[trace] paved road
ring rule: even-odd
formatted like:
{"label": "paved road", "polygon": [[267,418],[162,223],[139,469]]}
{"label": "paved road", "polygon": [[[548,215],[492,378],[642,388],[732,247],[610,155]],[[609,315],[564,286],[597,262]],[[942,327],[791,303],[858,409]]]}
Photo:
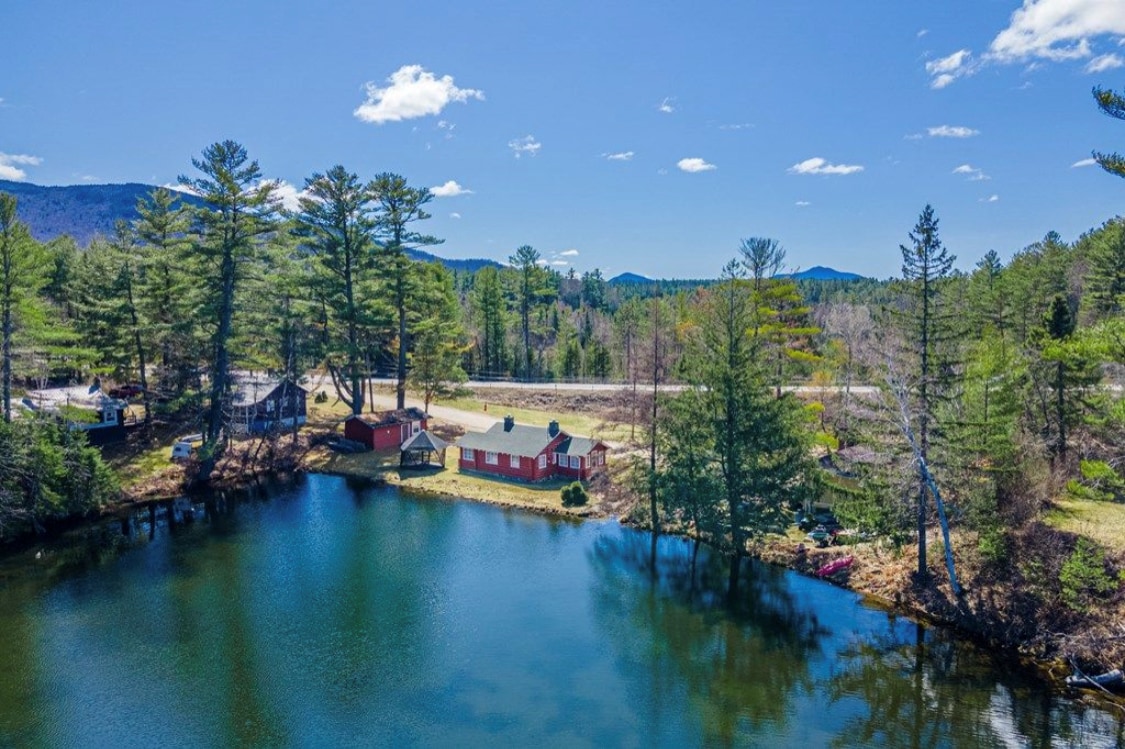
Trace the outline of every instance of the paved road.
{"label": "paved road", "polygon": [[[631,390],[632,385],[625,383],[581,383],[547,382],[485,381],[471,380],[464,385],[472,390],[493,389],[518,389],[545,392],[590,392]],[[836,385],[824,388],[807,386],[785,386],[781,389],[787,392],[814,394],[825,391],[832,392],[841,392],[845,389]],[[859,395],[873,395],[879,393],[879,388],[867,385],[856,385],[851,387],[851,393]],[[677,392],[684,389],[683,385],[670,384],[659,386],[662,392]],[[373,381],[378,385],[395,386],[395,380],[388,378],[377,378]],[[638,391],[646,391],[651,389],[651,384],[638,383]]]}

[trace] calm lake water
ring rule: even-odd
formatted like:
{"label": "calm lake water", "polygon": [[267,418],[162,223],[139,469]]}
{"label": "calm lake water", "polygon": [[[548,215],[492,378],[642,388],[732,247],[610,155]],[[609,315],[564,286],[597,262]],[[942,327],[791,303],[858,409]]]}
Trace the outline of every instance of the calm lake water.
{"label": "calm lake water", "polygon": [[942,633],[866,606],[854,594],[763,565],[748,566],[737,611],[724,606],[724,564],[701,549],[692,575],[692,544],[662,538],[655,575],[651,572],[648,535],[608,522],[571,523],[472,503],[413,499],[392,489],[357,488],[342,479],[312,475],[299,483],[230,505],[190,525],[150,530],[143,522],[131,540],[110,529],[87,533],[88,539],[28,551],[0,563],[0,746],[121,747],[310,746],[638,746],[881,746],[932,747],[1115,746],[1124,732],[1121,715],[1079,705],[1040,687],[1026,674]]}

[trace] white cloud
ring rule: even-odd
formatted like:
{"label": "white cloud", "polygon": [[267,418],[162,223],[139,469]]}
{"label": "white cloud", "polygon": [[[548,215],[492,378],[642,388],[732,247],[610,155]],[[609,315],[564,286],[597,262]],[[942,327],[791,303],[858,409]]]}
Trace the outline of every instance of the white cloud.
{"label": "white cloud", "polygon": [[[944,58],[926,63],[926,70],[933,77],[931,87],[941,89],[959,78],[975,73],[982,65],[1028,63],[1027,73],[1043,63],[1087,59],[1094,55],[1094,43],[1104,38],[1120,45],[1125,38],[1125,4],[1120,0],[1023,0],[1022,6],[1011,14],[1008,25],[993,38],[986,53],[974,59],[970,50],[962,49]],[[1086,67],[1087,72],[1098,73],[1125,65],[1125,61],[1115,54],[1103,54],[1091,60]]]}
{"label": "white cloud", "polygon": [[800,200],[796,201],[795,205],[798,207],[806,207],[811,205],[810,201]]}
{"label": "white cloud", "polygon": [[788,169],[788,173],[804,175],[808,174],[817,175],[846,175],[855,173],[865,170],[862,165],[832,164],[822,157],[813,157],[794,165]]}
{"label": "white cloud", "polygon": [[1093,74],[1119,68],[1125,65],[1125,59],[1118,55],[1113,53],[1101,55],[1090,60],[1085,67],[1085,72]]}
{"label": "white cloud", "polygon": [[603,157],[612,161],[628,161],[632,159],[635,154],[633,151],[624,151],[626,152],[610,153],[603,154]]}
{"label": "white cloud", "polygon": [[962,164],[955,168],[952,173],[955,174],[962,174],[967,175],[970,181],[982,181],[990,179],[981,169],[974,167],[969,164]]}
{"label": "white cloud", "polygon": [[963,126],[959,126],[941,125],[942,126],[930,127],[927,130],[929,137],[964,138],[975,136],[979,134],[978,130]]}
{"label": "white cloud", "polygon": [[1093,158],[1086,158],[1081,160],[1077,161],[1070,166],[1073,168],[1079,168],[1084,167],[1093,166],[1098,162]]}
{"label": "white cloud", "polygon": [[569,265],[569,261],[557,260],[553,260],[550,264],[554,266],[565,266]]}
{"label": "white cloud", "polygon": [[549,261],[543,258],[539,258],[541,259],[536,260],[536,264],[543,266],[549,265]]}
{"label": "white cloud", "polygon": [[449,214],[449,217],[453,219],[461,219],[462,217],[463,216],[459,213],[457,212],[453,212]]}
{"label": "white cloud", "polygon": [[1004,63],[1025,61],[1029,59],[1043,59],[1053,61],[1083,59],[1091,55],[1091,41],[1102,36],[1125,37],[1125,8],[1120,0],[1024,0],[1022,7],[1013,12],[1008,26],[992,40],[989,50],[989,58]]}
{"label": "white cloud", "polygon": [[42,158],[24,154],[9,154],[0,152],[0,179],[15,181],[25,180],[27,176],[26,171],[20,168],[22,166],[39,166],[42,162]]}
{"label": "white cloud", "polygon": [[925,36],[929,33],[928,29],[923,28],[919,30],[916,34],[916,38],[920,38]]}
{"label": "white cloud", "polygon": [[272,182],[274,186],[274,195],[279,198],[283,208],[289,211],[297,211],[300,209],[299,198],[308,195],[305,191],[299,190],[293,185],[284,180],[268,180],[265,182]]}
{"label": "white cloud", "polygon": [[560,256],[565,257],[572,257],[580,255],[579,250],[575,249],[569,249],[563,251],[559,253]]}
{"label": "white cloud", "polygon": [[732,124],[724,124],[719,126],[719,129],[724,130],[740,130],[752,128],[755,126],[751,123],[734,123]]}
{"label": "white cloud", "polygon": [[991,203],[998,202],[1000,199],[998,194],[993,194],[988,197],[979,199],[978,203],[979,202]]}
{"label": "white cloud", "polygon": [[536,156],[541,147],[541,143],[536,140],[531,134],[526,136],[509,141],[508,146],[513,152],[516,158],[520,158],[525,153],[531,156]]}
{"label": "white cloud", "polygon": [[904,136],[904,140],[920,140],[924,138],[924,135],[921,133],[911,133],[913,134],[908,134]]}
{"label": "white cloud", "polygon": [[960,77],[972,73],[974,68],[970,49],[961,49],[945,57],[929,61],[925,63],[926,72],[932,76],[931,87],[935,89],[941,89],[947,86]]}
{"label": "white cloud", "polygon": [[466,102],[470,99],[484,100],[484,93],[479,90],[458,88],[450,75],[438,78],[418,65],[404,65],[389,76],[387,81],[390,85],[381,88],[373,82],[365,83],[366,101],[352,113],[362,121],[377,124],[439,114],[449,102]]}
{"label": "white cloud", "polygon": [[430,188],[430,192],[436,197],[454,197],[462,195],[473,194],[473,191],[465,188],[452,179],[441,185]]}
{"label": "white cloud", "polygon": [[665,97],[657,107],[658,111],[668,114],[673,113],[675,110],[673,103],[676,99],[673,97]]}
{"label": "white cloud", "polygon": [[696,157],[690,157],[679,160],[676,165],[682,171],[691,173],[695,173],[713,170],[717,168],[714,164],[708,163],[704,159]]}

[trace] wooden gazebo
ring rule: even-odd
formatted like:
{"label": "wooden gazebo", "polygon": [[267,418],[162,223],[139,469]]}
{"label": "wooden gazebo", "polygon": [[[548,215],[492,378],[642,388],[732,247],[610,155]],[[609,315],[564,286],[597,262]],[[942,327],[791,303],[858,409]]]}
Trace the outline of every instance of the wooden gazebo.
{"label": "wooden gazebo", "polygon": [[407,467],[425,467],[431,465],[432,457],[436,456],[437,460],[434,465],[444,467],[446,450],[449,444],[427,431],[423,430],[409,438],[401,447],[400,466]]}

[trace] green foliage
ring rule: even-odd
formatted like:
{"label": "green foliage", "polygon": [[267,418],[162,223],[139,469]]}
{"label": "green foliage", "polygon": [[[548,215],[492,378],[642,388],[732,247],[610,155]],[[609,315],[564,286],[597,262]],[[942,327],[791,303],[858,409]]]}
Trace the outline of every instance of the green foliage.
{"label": "green foliage", "polygon": [[1004,564],[1009,558],[1010,546],[1007,534],[1003,528],[996,524],[982,531],[978,537],[978,551],[986,564],[997,566]]}
{"label": "green foliage", "polygon": [[54,420],[22,418],[10,423],[0,422],[0,538],[10,537],[39,527],[42,523],[87,513],[112,499],[118,490],[115,478],[103,461],[98,450],[87,445],[84,433],[78,430],[69,430]]}
{"label": "green foliage", "polygon": [[1075,612],[1083,612],[1089,609],[1095,599],[1103,597],[1117,589],[1118,581],[1106,571],[1105,553],[1098,545],[1086,538],[1080,536],[1074,551],[1060,569],[1059,578],[1063,603]]}
{"label": "green foliage", "polygon": [[568,507],[583,506],[587,504],[589,497],[587,492],[583,485],[579,481],[575,481],[561,489],[561,497],[563,505]]}

